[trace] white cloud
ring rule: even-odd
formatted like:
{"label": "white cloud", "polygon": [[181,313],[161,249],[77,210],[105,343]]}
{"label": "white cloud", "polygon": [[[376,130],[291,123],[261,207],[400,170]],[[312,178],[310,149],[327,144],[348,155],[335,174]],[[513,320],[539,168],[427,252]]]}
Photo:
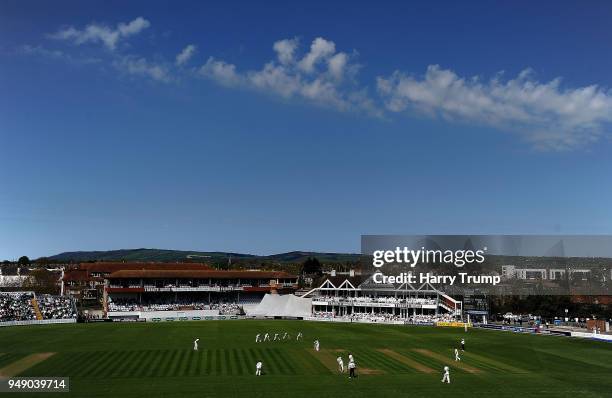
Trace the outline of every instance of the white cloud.
{"label": "white cloud", "polygon": [[301,60],[298,65],[301,70],[307,73],[311,73],[314,72],[316,64],[322,60],[328,59],[330,57],[335,53],[335,43],[319,37],[313,41],[311,45],[310,50]]}
{"label": "white cloud", "polygon": [[443,69],[436,65],[430,65],[422,78],[416,78],[396,71],[389,77],[378,77],[377,82],[378,91],[385,100],[386,109],[396,112],[412,109],[434,116],[461,120],[513,131],[517,131],[539,148],[561,150],[583,146],[598,139],[601,133],[603,125],[612,122],[612,93],[595,85],[571,89],[562,89],[560,79],[555,79],[549,82],[540,82],[533,77],[530,70],[526,70],[513,79],[503,80],[501,74],[487,81],[478,77],[466,78],[461,77],[451,70]]}
{"label": "white cloud", "polygon": [[142,17],[138,17],[128,23],[120,23],[114,28],[101,24],[93,23],[86,26],[80,30],[72,26],[67,27],[49,36],[54,39],[70,41],[77,45],[88,43],[102,43],[110,50],[114,50],[120,40],[139,33],[150,26],[150,22]]}
{"label": "white cloud", "polygon": [[101,62],[101,59],[92,57],[73,55],[63,51],[55,49],[50,49],[40,45],[35,46],[29,45],[23,45],[18,49],[19,53],[26,55],[35,56],[57,60],[64,61],[67,63],[78,65],[87,64],[92,64]]}
{"label": "white cloud", "polygon": [[[381,112],[368,97],[365,89],[356,86],[354,82],[343,82],[342,78],[348,69],[356,70],[358,65],[351,63],[350,57],[344,53],[335,51],[335,43],[322,38],[317,38],[313,41],[309,52],[300,59],[297,55],[299,48],[299,42],[296,38],[281,40],[274,43],[273,48],[276,54],[276,59],[265,63],[262,69],[238,72],[235,65],[211,58],[199,70],[201,75],[227,86],[240,86],[258,90],[267,93],[274,94],[286,99],[295,98],[301,98],[317,105],[330,107],[340,110],[356,110],[379,116]],[[324,67],[318,67],[320,63]]]}
{"label": "white cloud", "polygon": [[176,57],[175,62],[176,65],[179,66],[183,65],[189,61],[195,53],[197,49],[196,45],[190,44],[185,47]]}
{"label": "white cloud", "polygon": [[348,55],[341,52],[336,54],[329,58],[328,63],[328,67],[329,71],[333,77],[339,80],[343,78],[348,62]]}
{"label": "white cloud", "polygon": [[227,86],[233,86],[241,83],[242,77],[237,74],[235,65],[227,63],[221,60],[217,60],[213,57],[209,57],[207,61],[199,70],[200,75],[209,78]]}
{"label": "white cloud", "polygon": [[295,39],[288,39],[280,40],[274,43],[273,48],[275,52],[276,50],[278,60],[281,64],[286,65],[292,63],[294,60],[294,54],[299,44],[298,39],[294,38]]}
{"label": "white cloud", "polygon": [[139,75],[148,77],[154,80],[167,83],[172,80],[167,68],[163,65],[152,63],[141,57],[126,56],[114,62],[114,66],[119,70],[125,73],[133,75]]}

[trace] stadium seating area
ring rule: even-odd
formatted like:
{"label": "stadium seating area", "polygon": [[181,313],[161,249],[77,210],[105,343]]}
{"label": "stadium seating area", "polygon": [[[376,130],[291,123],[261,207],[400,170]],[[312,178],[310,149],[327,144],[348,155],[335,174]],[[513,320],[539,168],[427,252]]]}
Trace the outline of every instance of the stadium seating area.
{"label": "stadium seating area", "polygon": [[0,321],[17,321],[32,320],[36,319],[35,311],[31,303],[33,296],[31,293],[0,293]]}
{"label": "stadium seating area", "polygon": [[120,299],[114,299],[114,301],[109,301],[108,309],[112,312],[156,311],[175,311],[187,309],[200,310],[218,310],[220,315],[231,315],[240,314],[242,309],[240,305],[236,303],[213,303],[198,301],[193,301],[185,299],[172,302],[155,302],[139,303],[134,300]]}
{"label": "stadium seating area", "polygon": [[447,314],[431,315],[419,315],[411,316],[406,319],[390,313],[354,313],[350,315],[336,316],[331,312],[314,312],[312,317],[321,319],[343,321],[364,322],[379,323],[401,321],[412,324],[429,324],[442,321],[449,322],[454,320],[452,316]]}
{"label": "stadium seating area", "polygon": [[6,292],[0,294],[0,321],[23,321],[36,320],[36,310],[31,300],[35,298],[41,315],[43,320],[52,319],[72,319],[76,318],[76,313],[72,298],[65,296],[39,295],[37,296],[30,292]]}
{"label": "stadium seating area", "polygon": [[38,305],[43,318],[44,319],[65,319],[76,318],[76,312],[71,298],[69,297],[45,295],[39,296],[37,298]]}
{"label": "stadium seating area", "polygon": [[334,303],[379,303],[402,304],[431,305],[436,305],[436,299],[414,298],[407,298],[407,299],[391,297],[345,297],[325,296],[321,296],[316,298],[319,300],[326,301]]}

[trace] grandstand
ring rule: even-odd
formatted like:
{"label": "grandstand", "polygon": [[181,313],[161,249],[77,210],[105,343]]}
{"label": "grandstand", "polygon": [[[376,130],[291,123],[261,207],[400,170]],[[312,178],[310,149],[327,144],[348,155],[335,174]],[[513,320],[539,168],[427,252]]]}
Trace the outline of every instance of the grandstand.
{"label": "grandstand", "polygon": [[462,316],[462,302],[456,300],[437,289],[427,282],[417,287],[408,283],[398,284],[386,284],[374,283],[372,274],[352,276],[327,276],[320,285],[301,296],[312,298],[313,319],[377,322],[393,322],[423,324],[428,324],[440,321],[449,321]]}
{"label": "grandstand", "polygon": [[106,283],[104,290],[104,310],[110,319],[145,319],[149,320],[202,319],[207,317],[244,314],[245,311],[259,303],[266,293],[276,292],[281,293],[293,293],[297,287],[297,277],[284,272],[270,271],[220,271],[208,269],[128,269],[116,271],[105,277]]}
{"label": "grandstand", "polygon": [[37,321],[44,323],[52,323],[55,321],[76,321],[77,313],[74,300],[70,297],[64,296],[42,295],[37,295],[32,292],[0,292],[0,325],[11,324],[17,322],[21,324],[34,323]]}

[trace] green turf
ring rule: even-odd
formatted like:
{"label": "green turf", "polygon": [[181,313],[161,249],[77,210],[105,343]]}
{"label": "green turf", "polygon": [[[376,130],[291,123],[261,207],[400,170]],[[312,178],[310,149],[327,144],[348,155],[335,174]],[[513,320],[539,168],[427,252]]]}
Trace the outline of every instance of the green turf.
{"label": "green turf", "polygon": [[[471,329],[467,334],[462,329],[354,324],[339,324],[293,321],[204,321],[198,322],[145,324],[111,323],[0,328],[0,368],[33,353],[52,352],[56,354],[26,370],[19,376],[70,376],[72,392],[66,396],[93,397],[249,397],[352,397],[539,397],[612,397],[612,344],[594,341]],[[355,354],[359,379],[351,380],[332,371],[334,358],[340,353],[346,358],[349,351]],[[289,332],[294,337],[299,330],[304,334],[304,341],[254,343],[255,334]],[[464,363],[479,370],[475,374],[454,365],[452,349],[463,336],[469,351],[463,357]],[[451,366],[452,385],[441,385],[441,369],[446,364]],[[254,377],[256,360],[264,362],[264,377]],[[446,362],[414,349],[422,349],[449,358]],[[415,368],[415,363],[434,369],[436,373],[428,374]],[[313,339],[320,339],[322,351],[316,354],[312,349]],[[192,341],[200,337],[200,351],[192,351]],[[378,349],[390,349],[401,355],[392,357]],[[402,362],[402,356],[411,360]]]}

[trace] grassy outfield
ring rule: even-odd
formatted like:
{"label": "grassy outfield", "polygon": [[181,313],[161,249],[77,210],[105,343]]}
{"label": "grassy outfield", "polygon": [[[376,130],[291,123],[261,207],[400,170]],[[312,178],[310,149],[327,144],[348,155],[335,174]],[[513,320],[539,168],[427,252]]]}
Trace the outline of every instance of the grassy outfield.
{"label": "grassy outfield", "polygon": [[[466,334],[463,329],[353,324],[337,324],[295,321],[195,321],[151,324],[137,323],[114,324],[110,323],[0,328],[0,374],[15,372],[21,376],[70,376],[72,397],[270,397],[433,397],[612,397],[612,344],[585,340],[471,329]],[[349,351],[355,356],[359,378],[351,380],[335,371],[335,359],[340,352],[345,360]],[[286,331],[294,337],[291,341],[254,344],[256,333],[281,333]],[[452,351],[462,337],[466,337],[466,351],[460,364],[454,363]],[[451,365],[451,385],[443,385],[440,381],[444,364]],[[264,362],[264,377],[254,377],[256,360]],[[313,339],[321,340],[321,353],[312,350]],[[192,346],[194,338],[200,338],[200,350],[194,353]],[[299,330],[304,334],[304,341],[296,342],[294,338]]]}

